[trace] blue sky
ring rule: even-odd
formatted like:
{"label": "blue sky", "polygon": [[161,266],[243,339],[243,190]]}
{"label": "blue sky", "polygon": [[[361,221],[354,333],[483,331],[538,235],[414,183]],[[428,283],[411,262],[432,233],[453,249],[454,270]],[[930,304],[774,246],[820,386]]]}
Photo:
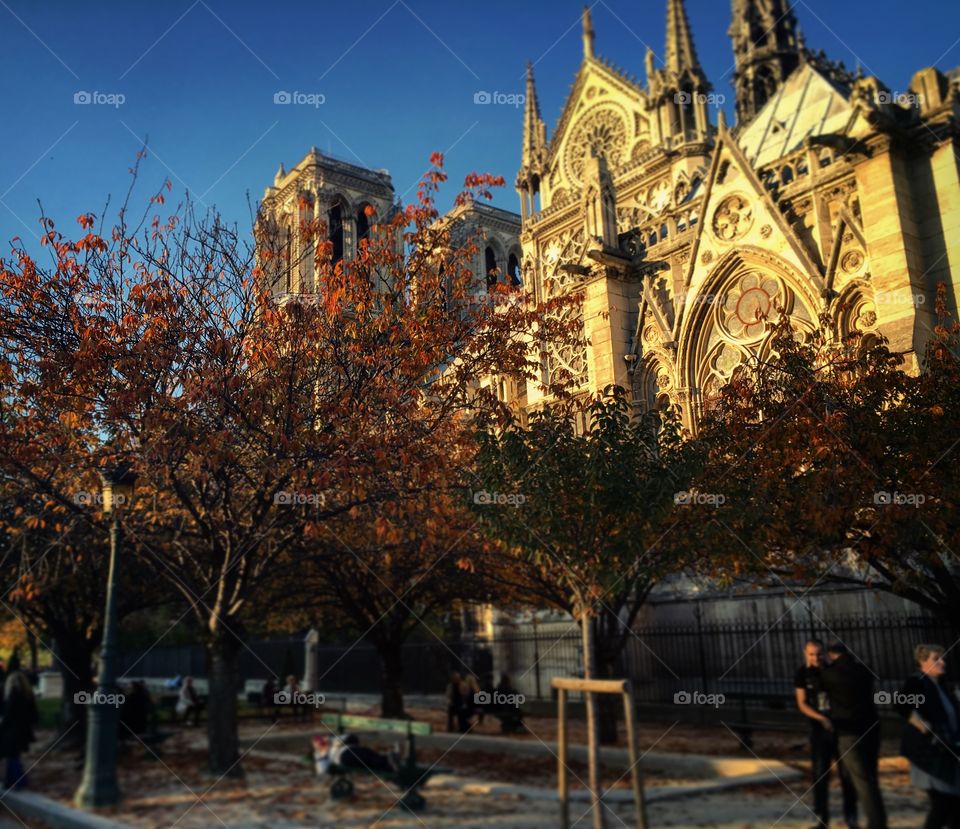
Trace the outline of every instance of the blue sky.
{"label": "blue sky", "polygon": [[[183,0],[108,2],[0,0],[0,45],[5,126],[0,154],[0,236],[37,234],[38,199],[59,225],[85,211],[100,212],[108,194],[118,201],[128,185],[127,171],[144,136],[149,136],[150,153],[141,173],[144,191],[170,177],[176,196],[188,190],[205,204],[218,207],[228,219],[246,222],[248,196],[257,201],[281,162],[294,165],[312,145],[350,161],[391,171],[396,191],[410,199],[431,151],[445,152],[452,182],[473,170],[504,175],[508,183],[494,203],[517,211],[513,182],[519,163],[522,111],[509,104],[474,104],[476,92],[522,93],[525,63],[534,60],[542,112],[552,130],[580,61],[580,0],[487,0],[371,0],[350,2],[270,0]],[[931,63],[945,70],[960,65],[960,4],[933,0],[900,0],[794,0],[807,43],[852,67],[859,61],[896,91],[906,91],[912,72]],[[642,79],[646,44],[662,54],[666,0],[598,0],[592,3],[597,52]],[[716,91],[729,94],[732,65],[728,0],[687,0],[697,48]],[[275,104],[274,95],[299,91],[303,103]],[[96,103],[74,103],[75,94],[86,92]]]}

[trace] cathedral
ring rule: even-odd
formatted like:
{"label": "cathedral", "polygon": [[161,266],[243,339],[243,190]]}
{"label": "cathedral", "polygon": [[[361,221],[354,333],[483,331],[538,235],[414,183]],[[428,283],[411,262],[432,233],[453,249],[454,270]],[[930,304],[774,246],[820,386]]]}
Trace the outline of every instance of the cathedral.
{"label": "cathedral", "polygon": [[[599,56],[589,8],[582,13],[582,61],[559,120],[550,133],[541,115],[532,66],[528,67],[517,190],[521,215],[480,204],[459,207],[441,219],[480,236],[475,269],[480,290],[493,273],[542,301],[565,291],[583,294],[582,317],[584,345],[551,352],[543,367],[543,381],[560,368],[573,375],[578,391],[588,395],[614,383],[628,389],[641,407],[677,406],[690,430],[736,370],[769,352],[770,321],[785,310],[799,329],[813,330],[827,312],[839,337],[858,330],[866,341],[881,335],[917,369],[936,322],[935,286],[946,283],[954,309],[960,284],[960,76],[930,67],[917,71],[907,92],[894,92],[880,79],[849,70],[806,45],[789,0],[732,0],[734,124],[727,124],[721,106],[728,96],[714,88],[699,61],[684,0],[667,0],[666,41],[662,62],[647,50],[644,85]],[[335,259],[350,258],[376,221],[398,209],[390,176],[312,151],[288,173],[282,166],[263,197],[264,214],[289,233],[299,218],[320,218],[329,228]],[[501,396],[527,411],[547,404],[540,381],[521,386],[491,377]],[[278,289],[287,296],[311,292],[314,262],[293,252],[291,269]]]}
{"label": "cathedral", "polygon": [[[521,206],[522,271],[525,288],[541,299],[572,289],[582,293],[585,347],[548,358],[572,372],[584,393],[615,383],[632,390],[635,400],[646,407],[678,406],[689,429],[739,367],[764,356],[769,348],[769,322],[783,309],[799,328],[813,329],[824,312],[831,313],[838,337],[857,330],[866,338],[882,336],[916,368],[935,325],[934,294],[938,283],[946,283],[954,306],[960,282],[960,171],[958,165],[960,79],[927,67],[915,73],[908,93],[894,93],[879,79],[852,72],[805,45],[789,0],[733,0],[732,28],[736,123],[711,118],[711,104],[723,103],[700,64],[684,0],[668,0],[663,65],[647,50],[644,86],[599,56],[589,9],[583,11],[581,64],[559,120],[550,135],[540,113],[532,68],[528,68],[521,165],[516,184]],[[542,405],[539,388],[529,384],[525,404]]]}

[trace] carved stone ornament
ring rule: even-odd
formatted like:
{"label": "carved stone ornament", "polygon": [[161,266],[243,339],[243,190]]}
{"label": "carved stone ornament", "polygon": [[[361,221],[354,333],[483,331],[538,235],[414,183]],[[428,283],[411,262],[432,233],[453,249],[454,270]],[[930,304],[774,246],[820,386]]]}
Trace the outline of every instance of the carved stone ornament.
{"label": "carved stone ornament", "polygon": [[720,205],[715,212],[712,226],[715,236],[722,241],[733,241],[742,237],[749,231],[753,224],[754,220],[752,208],[742,196],[736,194],[727,197]]}

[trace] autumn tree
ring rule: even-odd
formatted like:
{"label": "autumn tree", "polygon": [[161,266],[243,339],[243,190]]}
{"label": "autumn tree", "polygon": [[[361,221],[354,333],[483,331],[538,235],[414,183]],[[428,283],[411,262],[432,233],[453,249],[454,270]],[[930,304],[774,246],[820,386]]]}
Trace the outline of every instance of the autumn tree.
{"label": "autumn tree", "polygon": [[774,326],[770,355],[730,382],[699,433],[710,458],[697,484],[703,492],[723,493],[723,503],[705,511],[692,512],[686,529],[695,534],[690,541],[711,554],[702,559],[703,568],[717,579],[744,577],[865,585],[917,602],[960,631],[960,569],[955,552],[960,544],[957,495],[960,374],[958,370],[958,326],[947,317],[943,287],[937,300],[940,319],[917,373],[907,371],[902,356],[890,352],[885,342],[859,336],[838,339],[828,316],[813,333],[798,332],[785,317]]}
{"label": "autumn tree", "polygon": [[[623,388],[611,387],[587,405],[587,430],[577,431],[576,406],[556,406],[531,414],[528,427],[510,418],[504,424],[487,423],[480,432],[477,475],[482,491],[475,510],[486,530],[513,555],[537,568],[542,587],[541,597],[573,615],[581,629],[585,678],[598,678],[595,626],[598,617],[612,621],[610,645],[620,646],[652,580],[680,563],[663,559],[658,543],[674,504],[674,494],[685,487],[688,463],[677,420],[670,412],[660,419],[634,415]],[[588,738],[590,749],[589,786],[597,797],[600,791],[598,755],[598,708],[595,696],[589,695],[587,709]]]}
{"label": "autumn tree", "polygon": [[[8,356],[4,379],[33,410],[53,400],[67,430],[82,424],[90,440],[84,461],[94,468],[124,460],[139,474],[141,496],[124,517],[129,546],[178,594],[208,649],[210,700],[208,724],[210,770],[217,774],[240,774],[236,721],[238,661],[247,627],[267,603],[292,594],[298,571],[296,553],[319,526],[396,494],[396,484],[375,474],[391,454],[416,453],[443,423],[480,405],[479,378],[495,372],[525,378],[537,376],[539,354],[531,344],[565,328],[542,306],[520,302],[504,313],[485,303],[457,302],[471,291],[470,248],[451,247],[436,230],[435,193],[445,178],[437,156],[415,202],[376,228],[350,261],[334,261],[324,226],[312,220],[296,228],[297,246],[259,219],[255,236],[225,225],[216,213],[197,214],[188,202],[163,218],[165,194],[161,191],[136,221],[124,205],[113,227],[81,215],[81,236],[68,238],[43,219],[51,263],[42,265],[18,245],[0,273],[6,303],[0,323]],[[305,263],[317,271],[311,296],[283,295],[286,274]],[[323,504],[306,519],[284,501],[288,493],[323,493]],[[489,176],[469,176],[464,198],[483,198],[497,181]],[[24,450],[44,455],[42,434],[31,435]]]}

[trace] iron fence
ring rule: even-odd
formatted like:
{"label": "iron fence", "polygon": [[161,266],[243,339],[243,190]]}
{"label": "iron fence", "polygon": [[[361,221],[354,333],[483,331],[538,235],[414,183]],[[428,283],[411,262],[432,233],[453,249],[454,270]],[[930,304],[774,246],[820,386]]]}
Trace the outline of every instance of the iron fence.
{"label": "iron fence", "polygon": [[[715,622],[637,627],[629,637],[614,674],[632,679],[639,703],[670,704],[678,693],[720,694],[769,707],[787,706],[794,697],[793,676],[802,659],[803,644],[810,638],[841,642],[875,674],[877,691],[894,691],[914,668],[912,650],[920,642],[937,642],[949,648],[959,639],[956,631],[927,615],[839,616],[802,622],[788,617],[774,622]],[[516,689],[532,701],[552,698],[551,679],[556,676],[583,675],[580,634],[572,622],[555,633],[545,630],[487,639],[477,637],[409,642],[401,650],[404,692],[415,694],[442,694],[452,671],[475,673],[484,685],[496,682],[501,673],[509,674]],[[380,693],[383,682],[381,662],[373,645],[363,641],[316,645],[319,689],[328,693]],[[263,679],[270,673],[280,676],[289,671],[302,675],[305,665],[305,645],[302,638],[248,641],[241,655],[241,679]],[[206,675],[206,658],[201,646],[156,647],[146,653],[120,654],[120,671],[131,676]],[[957,660],[948,658],[948,676],[960,681]]]}

